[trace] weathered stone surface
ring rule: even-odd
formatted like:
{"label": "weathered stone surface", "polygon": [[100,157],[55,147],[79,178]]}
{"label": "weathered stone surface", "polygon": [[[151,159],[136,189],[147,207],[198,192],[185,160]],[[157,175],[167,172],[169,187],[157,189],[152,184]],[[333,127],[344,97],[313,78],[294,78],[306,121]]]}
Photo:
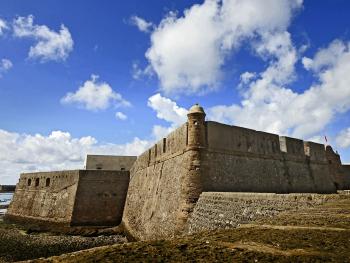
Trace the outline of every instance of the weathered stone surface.
{"label": "weathered stone surface", "polygon": [[16,188],[15,194],[6,214],[5,219],[11,221],[38,223],[42,224],[66,226],[73,225],[118,225],[121,220],[129,179],[129,172],[125,171],[74,170],[68,171],[29,173],[22,174]]}
{"label": "weathered stone surface", "polygon": [[329,172],[332,177],[337,188],[338,189],[342,190],[346,189],[350,189],[350,173],[347,173],[347,171],[346,166],[343,166],[341,162],[340,157],[338,153],[334,152],[331,146],[327,145],[326,150],[326,155],[328,162]]}
{"label": "weathered stone surface", "polygon": [[87,155],[85,164],[85,168],[88,170],[96,170],[94,169],[103,170],[116,170],[129,171],[136,160],[138,158],[135,156],[123,156],[101,155]]}
{"label": "weathered stone surface", "polygon": [[348,164],[346,165],[342,165],[342,166],[344,173],[344,189],[350,189],[350,165]]}
{"label": "weathered stone surface", "polygon": [[255,192],[288,193],[301,193],[305,192],[314,193],[334,193],[336,190],[332,178],[329,173],[324,147],[315,143],[308,145],[309,152],[311,147],[311,157],[304,152],[304,146],[303,141],[297,139],[286,137],[279,137],[276,135],[233,126],[226,125],[214,122],[207,122],[208,148],[202,153],[202,160],[206,168],[201,172],[201,177],[203,181],[203,190],[208,191]]}
{"label": "weathered stone surface", "polygon": [[241,224],[245,224],[261,218],[268,218],[277,215],[278,213],[290,210],[297,210],[322,204],[328,200],[335,198],[336,195],[312,194],[284,194],[262,193],[251,193],[203,192],[200,197],[191,216],[188,221],[187,233],[193,233],[208,230],[234,228]]}
{"label": "weathered stone surface", "polygon": [[[272,193],[335,193],[337,189],[328,168],[328,163],[323,145],[288,137],[281,137],[277,135],[205,120],[205,113],[199,105],[195,105],[189,110],[187,123],[180,127],[139,156],[131,170],[131,179],[123,219],[124,227],[137,239],[150,239],[172,237],[185,232],[187,222],[202,191],[215,192],[249,192]],[[274,203],[270,202],[267,206]]]}

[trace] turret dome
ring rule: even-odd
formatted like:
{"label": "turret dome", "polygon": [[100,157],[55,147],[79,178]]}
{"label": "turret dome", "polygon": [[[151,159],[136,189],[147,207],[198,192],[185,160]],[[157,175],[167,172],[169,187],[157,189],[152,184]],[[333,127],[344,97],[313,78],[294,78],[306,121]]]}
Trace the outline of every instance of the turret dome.
{"label": "turret dome", "polygon": [[202,107],[197,103],[191,107],[188,113],[189,114],[198,113],[205,114],[203,107]]}

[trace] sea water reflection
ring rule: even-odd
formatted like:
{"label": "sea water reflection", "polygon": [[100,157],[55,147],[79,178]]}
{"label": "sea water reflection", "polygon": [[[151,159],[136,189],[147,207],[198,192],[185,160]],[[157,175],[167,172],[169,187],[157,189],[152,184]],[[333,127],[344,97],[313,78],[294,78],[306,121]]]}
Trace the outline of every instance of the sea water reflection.
{"label": "sea water reflection", "polygon": [[3,206],[7,206],[11,202],[13,195],[13,193],[0,193],[0,211],[0,216],[6,213],[7,209],[5,209],[1,208]]}

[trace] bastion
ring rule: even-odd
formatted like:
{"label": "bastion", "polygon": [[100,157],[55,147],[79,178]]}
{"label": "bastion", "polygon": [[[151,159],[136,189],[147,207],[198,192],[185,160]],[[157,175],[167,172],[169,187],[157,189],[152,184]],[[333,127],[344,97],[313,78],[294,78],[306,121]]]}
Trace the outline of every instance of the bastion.
{"label": "bastion", "polygon": [[75,170],[29,173],[25,173],[21,174],[13,199],[6,213],[5,220],[8,221],[40,226],[49,229],[57,229],[60,227],[83,226],[115,226],[120,224],[122,217],[129,181],[130,172],[129,174],[130,167],[137,157],[130,156],[120,156],[88,155],[86,159],[86,166],[91,169],[81,170]]}
{"label": "bastion", "polygon": [[[125,229],[137,239],[143,240],[174,237],[180,234],[188,233],[194,223],[190,220],[198,200],[202,193],[228,192],[275,193],[284,195],[292,193],[327,194],[336,193],[337,189],[346,187],[344,183],[350,176],[342,167],[340,160],[333,151],[328,150],[327,155],[324,145],[312,142],[305,142],[299,139],[233,126],[205,120],[206,115],[202,107],[195,105],[188,111],[188,121],[139,156],[130,171],[130,182],[122,222]],[[292,196],[285,199],[292,200]],[[268,195],[270,199],[275,197]]]}

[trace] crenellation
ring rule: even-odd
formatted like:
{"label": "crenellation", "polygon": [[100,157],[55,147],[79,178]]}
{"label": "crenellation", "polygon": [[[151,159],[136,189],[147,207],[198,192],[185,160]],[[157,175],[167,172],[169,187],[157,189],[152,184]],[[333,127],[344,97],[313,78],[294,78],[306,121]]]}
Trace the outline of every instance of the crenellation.
{"label": "crenellation", "polygon": [[304,142],[304,152],[306,156],[309,156],[311,161],[322,162],[327,162],[326,157],[325,148],[323,144],[321,144],[313,142]]}
{"label": "crenellation", "polygon": [[302,140],[294,138],[284,136],[280,136],[279,141],[281,146],[281,150],[282,152],[286,152],[289,155],[293,155],[301,158],[305,158],[304,143]]}

